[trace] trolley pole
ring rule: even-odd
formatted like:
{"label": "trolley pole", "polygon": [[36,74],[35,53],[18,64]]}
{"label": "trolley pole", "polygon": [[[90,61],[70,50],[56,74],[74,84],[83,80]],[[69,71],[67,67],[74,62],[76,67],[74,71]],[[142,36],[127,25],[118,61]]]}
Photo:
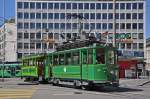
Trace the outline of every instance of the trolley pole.
{"label": "trolley pole", "polygon": [[113,0],[113,47],[116,47],[116,9],[115,4],[116,6],[116,0]]}

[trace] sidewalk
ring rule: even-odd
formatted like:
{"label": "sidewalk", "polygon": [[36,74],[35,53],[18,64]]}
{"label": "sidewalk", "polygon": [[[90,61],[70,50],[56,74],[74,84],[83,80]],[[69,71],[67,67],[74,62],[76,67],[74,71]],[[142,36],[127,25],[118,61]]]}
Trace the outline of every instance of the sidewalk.
{"label": "sidewalk", "polygon": [[150,83],[150,79],[121,79],[119,80],[120,82],[120,86],[142,86],[147,84]]}

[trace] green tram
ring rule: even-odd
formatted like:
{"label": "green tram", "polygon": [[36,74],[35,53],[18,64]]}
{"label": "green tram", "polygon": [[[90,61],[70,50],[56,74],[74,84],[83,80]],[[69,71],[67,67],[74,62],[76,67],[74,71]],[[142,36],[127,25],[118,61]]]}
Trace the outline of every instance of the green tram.
{"label": "green tram", "polygon": [[68,44],[61,46],[54,52],[49,53],[45,55],[39,55],[24,57],[23,60],[22,75],[27,78],[31,80],[40,80],[48,81],[55,85],[59,85],[63,82],[67,82],[71,83],[76,87],[83,87],[88,88],[86,87],[101,86],[119,86],[118,70],[116,54],[116,49],[109,45],[102,44],[100,43],[95,43],[87,42],[84,44],[80,43],[80,47],[78,44]]}
{"label": "green tram", "polygon": [[21,63],[16,62],[14,63],[8,63],[0,64],[0,78],[8,78],[17,77],[21,77]]}

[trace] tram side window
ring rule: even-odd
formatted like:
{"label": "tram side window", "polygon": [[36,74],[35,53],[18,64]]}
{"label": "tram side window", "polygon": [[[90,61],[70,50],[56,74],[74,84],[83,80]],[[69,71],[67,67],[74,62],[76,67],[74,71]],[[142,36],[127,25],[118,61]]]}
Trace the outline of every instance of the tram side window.
{"label": "tram side window", "polygon": [[73,63],[72,61],[73,65],[78,65],[79,63],[79,52],[73,52],[72,55]]}
{"label": "tram side window", "polygon": [[87,51],[83,51],[83,55],[82,53],[83,57],[83,64],[87,64]]}
{"label": "tram side window", "polygon": [[105,49],[101,48],[97,48],[99,49],[96,49],[96,63],[99,64],[105,64]]}
{"label": "tram side window", "polygon": [[72,64],[71,53],[66,53],[66,65],[68,65]]}
{"label": "tram side window", "polygon": [[93,50],[91,49],[89,50],[88,51],[88,64],[93,64]]}
{"label": "tram side window", "polygon": [[59,65],[64,65],[64,54],[60,54],[59,57]]}
{"label": "tram side window", "polygon": [[114,64],[115,62],[115,55],[113,50],[109,50],[111,51],[108,51],[108,58],[109,56],[108,60],[110,64]]}
{"label": "tram side window", "polygon": [[59,64],[59,60],[58,55],[54,55],[53,62],[54,65],[58,65]]}

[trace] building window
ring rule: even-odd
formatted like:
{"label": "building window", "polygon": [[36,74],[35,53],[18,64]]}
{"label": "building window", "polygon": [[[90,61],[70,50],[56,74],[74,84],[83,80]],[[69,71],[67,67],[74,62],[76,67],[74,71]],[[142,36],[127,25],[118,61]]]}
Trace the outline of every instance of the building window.
{"label": "building window", "polygon": [[101,13],[97,13],[96,15],[96,19],[101,19]]}
{"label": "building window", "polygon": [[17,46],[18,49],[22,49],[23,47],[22,43],[18,43]]}
{"label": "building window", "polygon": [[84,3],[84,9],[89,9],[89,3]]}
{"label": "building window", "polygon": [[54,33],[54,39],[59,39],[59,34],[58,33]]}
{"label": "building window", "polygon": [[108,19],[113,19],[113,14],[111,13],[108,14]]}
{"label": "building window", "polygon": [[90,5],[90,9],[95,9],[95,3],[91,3]]}
{"label": "building window", "polygon": [[22,39],[23,37],[22,33],[20,31],[17,35],[18,40],[19,39]]}
{"label": "building window", "polygon": [[29,23],[24,23],[24,29],[28,29],[29,27]]}
{"label": "building window", "polygon": [[35,13],[30,13],[30,17],[31,19],[35,19]]}
{"label": "building window", "polygon": [[41,19],[41,13],[36,13],[36,19]]}
{"label": "building window", "polygon": [[66,27],[67,29],[71,29],[71,23],[67,23]]}
{"label": "building window", "polygon": [[22,19],[23,18],[23,14],[20,12],[18,12],[17,15],[18,19]]}
{"label": "building window", "polygon": [[18,29],[22,29],[23,28],[23,24],[22,23],[18,23],[17,25]]}
{"label": "building window", "polygon": [[143,35],[144,37],[143,33],[139,33],[138,36],[139,39],[143,39],[144,38]]}
{"label": "building window", "polygon": [[131,43],[127,43],[127,49],[131,49]]}
{"label": "building window", "polygon": [[48,19],[53,19],[53,13],[48,13]]}
{"label": "building window", "polygon": [[65,23],[61,23],[60,25],[60,29],[65,29]]}
{"label": "building window", "polygon": [[84,15],[85,19],[89,19],[89,13],[85,13]]}
{"label": "building window", "polygon": [[29,7],[29,3],[28,2],[24,2],[24,9],[28,9]]}
{"label": "building window", "polygon": [[113,9],[113,4],[112,3],[108,3],[108,9]]}
{"label": "building window", "polygon": [[143,3],[139,3],[138,5],[138,9],[143,9]]}
{"label": "building window", "polygon": [[107,13],[103,13],[102,15],[102,19],[107,19]]}
{"label": "building window", "polygon": [[41,3],[36,3],[36,9],[41,9]]}
{"label": "building window", "polygon": [[71,33],[67,33],[67,35],[66,35],[68,39],[71,39]]}
{"label": "building window", "polygon": [[42,9],[47,9],[47,3],[42,3]]}
{"label": "building window", "polygon": [[101,23],[97,23],[96,25],[96,29],[101,29]]}
{"label": "building window", "polygon": [[30,27],[31,29],[35,29],[35,23],[30,23]]}
{"label": "building window", "polygon": [[43,19],[47,19],[47,13],[42,13],[42,17]]}
{"label": "building window", "polygon": [[137,33],[132,33],[132,39],[137,39]]}
{"label": "building window", "polygon": [[143,13],[139,13],[138,15],[138,19],[143,19]]}
{"label": "building window", "polygon": [[54,13],[54,19],[59,19],[59,13]]}
{"label": "building window", "polygon": [[72,9],[77,9],[77,3],[73,3],[72,5]]}
{"label": "building window", "polygon": [[35,48],[35,43],[30,43],[30,48],[33,49]]}
{"label": "building window", "polygon": [[90,28],[91,30],[95,29],[95,23],[90,23]]}
{"label": "building window", "polygon": [[24,49],[28,49],[29,47],[29,43],[24,43]]}
{"label": "building window", "polygon": [[120,23],[120,29],[125,29],[125,23]]}
{"label": "building window", "polygon": [[23,6],[22,2],[17,2],[17,8],[21,8],[19,9],[23,8]]}
{"label": "building window", "polygon": [[139,29],[143,29],[143,23],[139,23],[138,26]]}
{"label": "building window", "polygon": [[42,27],[43,29],[47,29],[47,23],[42,23]]}
{"label": "building window", "polygon": [[59,9],[59,3],[54,3],[54,9]]}
{"label": "building window", "polygon": [[90,19],[95,19],[95,13],[91,13],[90,15]]}
{"label": "building window", "polygon": [[120,3],[120,9],[125,9],[125,3]]}
{"label": "building window", "polygon": [[132,9],[137,9],[137,3],[133,3],[132,5]]}
{"label": "building window", "polygon": [[137,49],[137,43],[133,43],[133,49]]}
{"label": "building window", "polygon": [[107,29],[107,23],[103,23],[102,26],[103,29]]}
{"label": "building window", "polygon": [[125,14],[124,13],[120,13],[120,19],[125,19]]}
{"label": "building window", "polygon": [[53,29],[53,23],[48,23],[48,27],[49,29]]}
{"label": "building window", "polygon": [[30,33],[30,39],[35,39],[35,33]]}
{"label": "building window", "polygon": [[131,14],[129,13],[126,14],[126,19],[131,19]]}
{"label": "building window", "polygon": [[84,29],[89,29],[89,24],[87,23],[84,24]]}
{"label": "building window", "polygon": [[126,9],[129,9],[127,10],[131,9],[131,3],[127,3],[126,5]]}
{"label": "building window", "polygon": [[102,9],[107,9],[107,3],[102,3]]}
{"label": "building window", "polygon": [[115,8],[118,9],[119,9],[119,3],[116,3]]}
{"label": "building window", "polygon": [[119,19],[119,13],[116,13],[115,18],[118,19]]}
{"label": "building window", "polygon": [[53,3],[48,3],[48,9],[53,9]]}
{"label": "building window", "polygon": [[131,29],[131,23],[127,23],[126,25],[126,29]]}
{"label": "building window", "polygon": [[41,39],[41,33],[39,32],[37,33],[36,34],[36,39]]}
{"label": "building window", "polygon": [[139,43],[139,49],[143,49],[144,48],[144,44],[143,43]]}
{"label": "building window", "polygon": [[79,5],[78,3],[79,9],[83,9],[83,3],[79,3]]}
{"label": "building window", "polygon": [[33,9],[35,8],[35,3],[31,2],[30,4],[30,8]]}
{"label": "building window", "polygon": [[29,33],[24,33],[24,39],[29,39]]}
{"label": "building window", "polygon": [[77,23],[73,23],[72,26],[73,29],[77,29]]}
{"label": "building window", "polygon": [[96,9],[101,9],[101,3],[96,3]]}
{"label": "building window", "polygon": [[24,13],[24,19],[28,19],[29,17],[29,13]]}
{"label": "building window", "polygon": [[41,43],[36,43],[36,47],[37,49],[41,49]]}
{"label": "building window", "polygon": [[125,43],[121,43],[121,49],[125,49]]}
{"label": "building window", "polygon": [[137,29],[137,23],[133,23],[132,25],[132,29]]}
{"label": "building window", "polygon": [[132,15],[132,19],[137,19],[137,13],[133,13]]}
{"label": "building window", "polygon": [[60,9],[65,9],[65,3],[60,3]]}
{"label": "building window", "polygon": [[54,27],[55,29],[59,29],[59,23],[54,23]]}
{"label": "building window", "polygon": [[111,23],[108,24],[108,29],[113,29],[113,24]]}
{"label": "building window", "polygon": [[66,6],[67,9],[71,9],[71,3],[67,3]]}
{"label": "building window", "polygon": [[41,29],[41,23],[36,23],[36,27],[37,29]]}
{"label": "building window", "polygon": [[65,13],[60,13],[60,19],[65,19]]}

